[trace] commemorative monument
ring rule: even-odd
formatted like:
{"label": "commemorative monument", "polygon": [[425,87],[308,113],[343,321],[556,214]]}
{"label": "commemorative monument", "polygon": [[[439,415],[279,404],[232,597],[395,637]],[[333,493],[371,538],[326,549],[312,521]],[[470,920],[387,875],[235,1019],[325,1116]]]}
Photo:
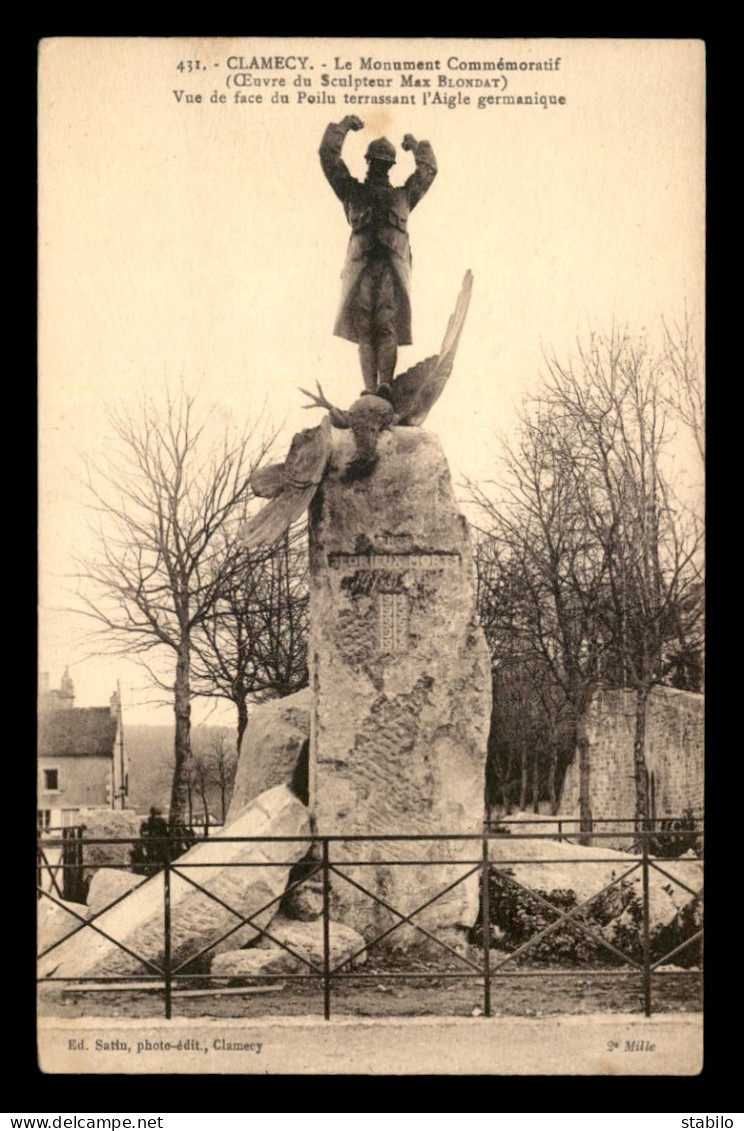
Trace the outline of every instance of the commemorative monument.
{"label": "commemorative monument", "polygon": [[[326,410],[321,424],[295,435],[285,461],[258,469],[251,480],[255,494],[268,500],[240,533],[249,550],[274,543],[297,520],[308,514],[310,569],[309,689],[256,711],[243,745],[228,823],[216,836],[181,856],[170,897],[175,934],[172,946],[181,963],[212,948],[212,971],[238,976],[272,969],[268,952],[249,954],[275,940],[301,947],[290,920],[261,910],[288,884],[290,858],[299,862],[308,845],[219,844],[223,837],[335,836],[331,882],[331,942],[350,930],[362,947],[415,911],[411,922],[427,930],[462,932],[475,924],[478,912],[477,841],[415,839],[445,834],[479,834],[482,828],[486,749],[491,709],[490,655],[476,614],[476,581],[466,522],[455,501],[447,462],[437,436],[421,427],[451,374],[469,303],[473,277],[467,272],[439,353],[395,376],[398,345],[411,343],[409,215],[435,180],[437,169],[431,145],[406,134],[402,148],[412,153],[415,169],[400,188],[388,180],[397,153],[387,138],[374,139],[366,150],[367,178],[356,180],[340,155],[347,132],[364,129],[361,119],[351,116],[327,127],[320,148],[321,166],[352,227],[335,333],[358,344],[364,391],[345,411],[328,402],[319,383],[308,407]],[[163,950],[162,875],[150,878],[101,915],[94,932],[80,932],[52,950],[41,972],[78,976],[142,969],[135,956],[159,964]],[[390,934],[390,946],[406,948],[426,938],[408,922]],[[302,800],[290,789],[299,752],[307,758],[307,792]],[[261,915],[236,931],[230,908],[244,916]],[[215,866],[223,860],[252,865],[244,869]],[[348,942],[348,954],[358,954],[360,946]],[[305,909],[296,919],[318,918]],[[275,947],[276,964],[288,957]],[[261,712],[272,717],[262,730]]]}
{"label": "commemorative monument", "polygon": [[[491,704],[490,656],[476,613],[475,573],[465,521],[456,504],[446,459],[436,436],[420,427],[447,382],[466,315],[473,280],[468,272],[439,354],[394,377],[398,345],[411,342],[409,214],[433,183],[437,169],[431,145],[406,134],[402,147],[412,152],[416,168],[400,188],[388,182],[396,151],[387,138],[373,140],[367,150],[368,175],[362,183],[351,175],[340,153],[347,132],[364,128],[360,119],[352,115],[326,129],[320,148],[321,167],[342,205],[351,229],[335,333],[357,343],[365,391],[348,411],[329,404],[319,385],[311,401],[329,411],[324,423],[295,437],[286,462],[258,472],[253,489],[272,500],[244,531],[249,547],[274,539],[309,506],[310,581],[310,808],[315,831],[328,835],[479,833],[483,816],[484,770]],[[396,921],[359,888],[374,886],[398,912],[409,913],[463,874],[462,866],[403,867],[395,864],[396,853],[407,859],[472,858],[474,843],[410,841],[374,845],[384,864],[347,869],[351,884],[335,877],[332,900],[335,916],[367,935]],[[473,875],[415,918],[422,925],[470,927],[477,917],[477,877]],[[345,860],[369,856],[370,844],[343,843]],[[397,945],[413,931],[403,927],[392,936]]]}

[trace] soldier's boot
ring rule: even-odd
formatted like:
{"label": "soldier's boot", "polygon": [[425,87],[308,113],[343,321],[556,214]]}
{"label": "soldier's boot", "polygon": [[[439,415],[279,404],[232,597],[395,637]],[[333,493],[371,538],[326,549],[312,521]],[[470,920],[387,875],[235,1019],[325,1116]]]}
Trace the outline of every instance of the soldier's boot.
{"label": "soldier's boot", "polygon": [[385,386],[386,390],[390,389],[395,373],[397,358],[397,341],[394,329],[390,327],[385,329],[384,333],[378,334],[377,345],[377,374],[379,386]]}
{"label": "soldier's boot", "polygon": [[377,387],[377,372],[378,368],[377,351],[374,344],[370,341],[361,341],[359,344],[359,356],[365,388],[368,392],[374,392]]}

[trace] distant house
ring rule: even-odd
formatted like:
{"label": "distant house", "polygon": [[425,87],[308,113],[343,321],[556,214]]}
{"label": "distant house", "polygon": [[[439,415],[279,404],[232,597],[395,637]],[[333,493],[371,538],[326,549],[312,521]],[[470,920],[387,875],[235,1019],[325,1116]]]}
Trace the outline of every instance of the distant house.
{"label": "distant house", "polygon": [[122,722],[121,700],[118,692],[114,692],[107,707],[78,708],[74,706],[74,686],[66,669],[58,689],[49,689],[49,675],[42,672],[39,693],[38,754],[38,822],[40,830],[73,825],[81,808],[123,809],[126,805],[128,779]]}

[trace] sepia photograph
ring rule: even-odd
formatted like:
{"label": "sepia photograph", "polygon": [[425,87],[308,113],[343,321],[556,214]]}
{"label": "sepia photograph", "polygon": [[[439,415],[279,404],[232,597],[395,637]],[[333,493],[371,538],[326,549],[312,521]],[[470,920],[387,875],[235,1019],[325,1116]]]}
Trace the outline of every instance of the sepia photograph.
{"label": "sepia photograph", "polygon": [[43,1074],[299,1074],[695,1077],[703,1067],[703,953],[705,594],[705,42],[696,39],[189,37],[52,37],[39,42],[37,1061]]}

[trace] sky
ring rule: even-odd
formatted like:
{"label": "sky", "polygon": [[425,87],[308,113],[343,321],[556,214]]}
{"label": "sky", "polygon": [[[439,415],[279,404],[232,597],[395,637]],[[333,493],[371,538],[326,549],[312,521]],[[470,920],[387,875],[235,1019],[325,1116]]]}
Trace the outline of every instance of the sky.
{"label": "sky", "polygon": [[[346,408],[362,388],[355,346],[332,335],[349,230],[341,206],[322,175],[317,153],[325,125],[355,112],[366,128],[348,136],[343,155],[355,176],[365,176],[364,151],[382,133],[399,148],[392,183],[402,183],[413,169],[412,156],[399,150],[404,133],[431,141],[440,169],[433,186],[411,216],[413,343],[399,352],[398,372],[437,351],[466,269],[474,273],[473,297],[452,377],[424,426],[440,435],[456,485],[466,477],[482,482],[493,476],[500,438],[514,433],[520,399],[537,389],[547,353],[566,361],[588,332],[618,325],[653,335],[688,314],[703,325],[704,265],[705,58],[702,42],[678,40],[193,39],[145,38],[58,38],[42,42],[39,75],[39,665],[55,686],[68,665],[80,706],[105,704],[118,679],[128,722],[170,722],[168,710],[153,711],[141,674],[126,657],[90,658],[80,639],[81,621],[68,611],[73,557],[90,545],[80,478],[85,460],[103,464],[111,440],[106,408],[133,409],[144,392],[156,399],[178,382],[216,410],[216,420],[280,429],[285,438],[321,418],[303,410],[298,388],[319,381],[331,401]],[[679,449],[679,474],[700,489],[690,451]],[[410,104],[345,102],[344,97],[415,97]],[[492,101],[507,96],[534,101],[510,104]],[[231,721],[230,707],[208,721]],[[406,73],[423,85],[402,87]],[[197,722],[212,708],[195,706]]]}

